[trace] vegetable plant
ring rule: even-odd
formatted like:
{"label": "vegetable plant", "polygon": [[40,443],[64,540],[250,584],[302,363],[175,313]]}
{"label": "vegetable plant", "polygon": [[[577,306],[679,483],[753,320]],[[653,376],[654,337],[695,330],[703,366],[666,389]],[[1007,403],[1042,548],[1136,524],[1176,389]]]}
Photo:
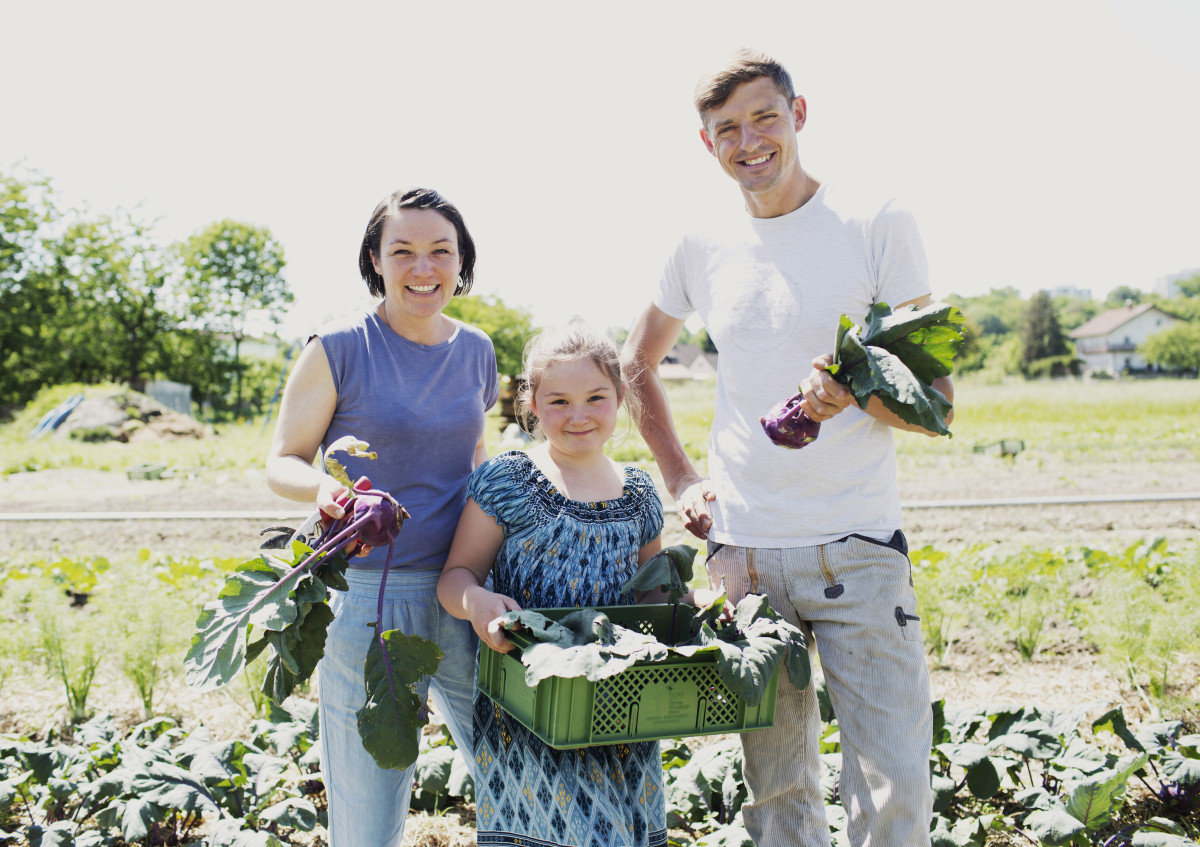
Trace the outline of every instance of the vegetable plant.
{"label": "vegetable plant", "polygon": [[[567,678],[582,676],[593,682],[616,675],[635,664],[661,662],[673,655],[715,654],[715,670],[725,684],[752,706],[757,705],[782,662],[786,666],[793,684],[800,690],[808,685],[811,675],[806,640],[802,632],[775,613],[761,595],[749,594],[726,616],[724,594],[707,607],[693,610],[686,639],[677,643],[672,629],[671,644],[663,644],[652,635],[632,630],[610,621],[605,614],[594,609],[575,610],[557,622],[531,610],[509,612],[500,618],[500,628],[523,634],[534,643],[522,650],[521,659],[526,668],[526,684],[533,686],[548,676]],[[645,563],[621,591],[659,589],[666,590],[674,611],[688,584],[679,568],[684,567],[689,577],[694,550],[684,544],[661,552]]]}
{"label": "vegetable plant", "polygon": [[[963,314],[956,308],[944,303],[935,303],[922,308],[912,305],[901,307],[893,312],[886,303],[871,305],[863,326],[855,324],[845,315],[841,315],[835,343],[833,361],[826,371],[837,381],[848,387],[860,407],[865,409],[870,397],[878,397],[884,406],[906,422],[943,435],[951,435],[944,419],[952,406],[931,382],[952,372],[952,361],[963,341]],[[810,419],[801,409],[801,392],[781,403],[760,419],[762,427],[773,443],[792,449],[803,448],[819,436],[820,424]]]}
{"label": "vegetable plant", "polygon": [[328,627],[333,618],[328,602],[330,588],[345,590],[346,555],[360,545],[389,547],[381,579],[374,633],[363,668],[367,699],[357,717],[362,742],[380,767],[403,769],[414,762],[418,754],[417,733],[428,717],[414,690],[422,676],[434,673],[443,653],[433,641],[382,628],[383,602],[395,539],[409,513],[386,492],[370,488],[365,478],[352,485],[335,452],[376,459],[366,443],[348,436],[332,444],[325,453],[325,469],[345,486],[343,519],[320,518],[322,528],[311,547],[298,537],[290,542],[291,561],[270,550],[240,565],[228,576],[216,599],[203,605],[185,662],[188,684],[201,692],[227,685],[246,664],[266,652],[268,657],[262,692],[279,705],[299,686],[310,678],[322,656]]}

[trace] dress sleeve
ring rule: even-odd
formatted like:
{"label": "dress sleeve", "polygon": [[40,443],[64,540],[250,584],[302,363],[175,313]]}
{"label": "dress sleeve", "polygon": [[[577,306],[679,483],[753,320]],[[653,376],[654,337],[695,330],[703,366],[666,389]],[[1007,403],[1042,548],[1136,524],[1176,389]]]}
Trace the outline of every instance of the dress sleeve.
{"label": "dress sleeve", "polygon": [[473,471],[468,481],[467,495],[478,504],[483,511],[497,521],[506,536],[510,535],[531,522],[531,513],[522,480],[528,475],[529,461],[520,451],[509,451],[491,458]]}
{"label": "dress sleeve", "polygon": [[633,486],[638,493],[639,499],[641,505],[642,525],[639,543],[639,548],[650,542],[661,534],[664,524],[664,516],[660,498],[652,479],[646,472],[639,469],[634,469],[633,480]]}

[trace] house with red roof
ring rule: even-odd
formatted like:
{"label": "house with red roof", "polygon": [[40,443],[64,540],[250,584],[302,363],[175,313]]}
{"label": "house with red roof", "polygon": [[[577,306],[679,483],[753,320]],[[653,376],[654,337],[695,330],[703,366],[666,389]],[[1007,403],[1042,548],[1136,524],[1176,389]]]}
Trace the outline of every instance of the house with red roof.
{"label": "house with red roof", "polygon": [[1069,333],[1075,344],[1078,358],[1083,360],[1085,373],[1101,372],[1116,375],[1128,371],[1146,370],[1148,366],[1146,360],[1138,354],[1138,348],[1151,335],[1172,326],[1178,320],[1149,303],[1137,304],[1128,301],[1125,306],[1099,314]]}

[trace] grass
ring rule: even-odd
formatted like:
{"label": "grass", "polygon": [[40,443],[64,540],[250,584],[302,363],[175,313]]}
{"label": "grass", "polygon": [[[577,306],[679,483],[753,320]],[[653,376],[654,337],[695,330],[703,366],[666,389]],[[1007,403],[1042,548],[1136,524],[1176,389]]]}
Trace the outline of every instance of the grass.
{"label": "grass", "polygon": [[[966,456],[975,445],[992,443],[1005,438],[1020,438],[1043,454],[1090,461],[1184,462],[1200,460],[1200,439],[1196,435],[1195,421],[1200,420],[1200,380],[1160,380],[1103,382],[1063,381],[1014,382],[991,384],[964,379],[957,382],[953,438],[932,438],[906,433],[897,433],[897,452],[902,459]],[[0,430],[0,474],[55,468],[83,468],[121,472],[136,464],[151,463],[202,472],[235,470],[263,465],[273,432],[273,421],[253,420],[219,426],[216,437],[127,444],[82,442],[53,436],[35,440],[27,437],[40,418],[80,386],[63,386],[46,393]],[[701,468],[705,467],[716,383],[710,381],[668,385],[674,423],[687,452]],[[623,416],[609,450],[615,460],[648,467],[654,460],[637,431]],[[484,435],[491,453],[498,449],[501,428],[498,410],[492,409]]]}
{"label": "grass", "polygon": [[902,432],[897,439],[897,452],[902,455],[952,454],[972,451],[974,444],[986,444],[1009,438],[1021,439],[1044,454],[1059,454],[1068,458],[1108,461],[1179,461],[1200,459],[1200,440],[1196,435],[1196,421],[1200,420],[1200,380],[1161,379],[1113,381],[1016,381],[999,384],[986,384],[963,380],[956,382],[955,414],[952,439],[932,439]]}

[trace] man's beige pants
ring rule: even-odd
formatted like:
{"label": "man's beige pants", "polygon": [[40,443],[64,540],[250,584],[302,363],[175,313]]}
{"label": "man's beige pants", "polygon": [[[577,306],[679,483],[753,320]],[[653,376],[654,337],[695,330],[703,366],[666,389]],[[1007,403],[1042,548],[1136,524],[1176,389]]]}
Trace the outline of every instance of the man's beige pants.
{"label": "man's beige pants", "polygon": [[[847,833],[853,847],[928,847],[932,809],[929,768],[932,724],[929,682],[906,544],[899,532],[887,544],[854,535],[833,543],[801,548],[748,548],[714,545],[707,566],[711,586],[719,589],[723,580],[731,603],[750,593],[765,594],[772,609],[810,635],[810,651],[816,649],[839,726],[842,761],[839,796],[848,817]],[[742,810],[745,824],[757,847],[828,847],[830,840],[821,789],[818,744],[821,723],[814,687],[797,692],[782,669],[774,727],[743,733],[744,773],[750,799]]]}

